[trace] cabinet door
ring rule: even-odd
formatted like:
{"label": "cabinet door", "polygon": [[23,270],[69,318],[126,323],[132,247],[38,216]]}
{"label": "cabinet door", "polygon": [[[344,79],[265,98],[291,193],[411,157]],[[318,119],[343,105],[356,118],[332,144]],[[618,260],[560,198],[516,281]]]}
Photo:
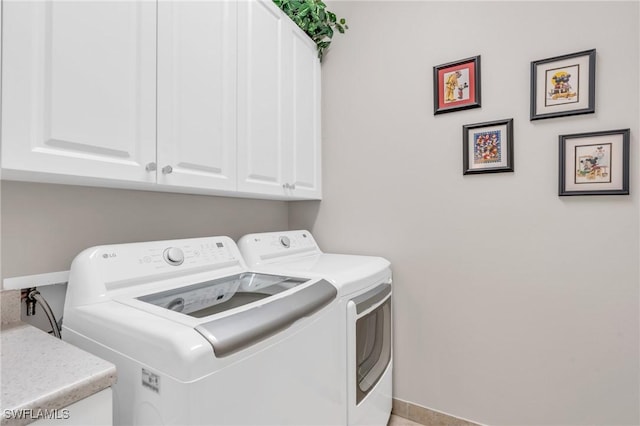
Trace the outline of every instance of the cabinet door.
{"label": "cabinet door", "polygon": [[159,1],[158,9],[158,183],[196,188],[228,190],[236,190],[236,26],[237,2],[229,0],[212,1]]}
{"label": "cabinet door", "polygon": [[290,29],[290,36],[292,40],[292,74],[291,87],[293,91],[293,106],[289,129],[292,133],[292,162],[290,168],[290,178],[286,179],[291,182],[290,195],[295,198],[304,198],[321,199],[321,140],[320,117],[321,112],[320,91],[321,78],[320,73],[320,66],[315,43],[292,22]]}
{"label": "cabinet door", "polygon": [[238,182],[238,191],[284,197],[284,158],[286,147],[290,145],[290,133],[284,130],[287,106],[291,105],[291,91],[285,89],[290,83],[290,67],[283,66],[290,60],[286,57],[292,53],[288,45],[292,42],[286,35],[284,27],[287,17],[269,0],[239,2],[238,11]]}
{"label": "cabinet door", "polygon": [[156,174],[145,171],[145,165],[155,162],[156,57],[155,53],[156,13],[155,2],[137,1],[3,1],[2,142],[2,165],[5,175],[18,175],[26,179],[45,173],[75,177],[74,182],[85,183],[91,178],[154,182]]}

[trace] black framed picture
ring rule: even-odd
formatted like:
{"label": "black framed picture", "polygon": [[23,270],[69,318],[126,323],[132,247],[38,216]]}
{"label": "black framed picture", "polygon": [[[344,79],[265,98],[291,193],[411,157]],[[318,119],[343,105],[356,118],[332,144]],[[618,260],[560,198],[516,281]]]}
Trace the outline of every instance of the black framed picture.
{"label": "black framed picture", "polygon": [[583,133],[559,136],[559,196],[580,195],[629,195],[629,161],[630,129],[615,130]]}
{"label": "black framed picture", "polygon": [[463,127],[463,175],[471,174],[505,172],[514,172],[513,159],[513,118],[503,120],[465,125]]}
{"label": "black framed picture", "polygon": [[473,57],[436,66],[433,68],[434,90],[434,115],[444,113],[480,107],[480,56]]}
{"label": "black framed picture", "polygon": [[595,113],[595,93],[596,49],[579,52],[531,62],[531,91],[530,120],[535,120],[590,113]]}

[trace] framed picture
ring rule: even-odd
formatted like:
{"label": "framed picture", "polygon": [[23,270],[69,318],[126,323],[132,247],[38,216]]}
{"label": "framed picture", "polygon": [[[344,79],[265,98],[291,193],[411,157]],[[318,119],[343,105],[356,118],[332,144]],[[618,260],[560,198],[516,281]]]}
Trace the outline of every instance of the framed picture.
{"label": "framed picture", "polygon": [[480,56],[473,57],[433,67],[434,91],[434,115],[449,112],[480,107]]}
{"label": "framed picture", "polygon": [[535,120],[590,113],[595,113],[595,81],[596,49],[531,62],[531,95],[530,120]]}
{"label": "framed picture", "polygon": [[463,127],[463,174],[493,173],[500,172],[513,172],[513,119],[506,119],[497,121],[465,125]]}
{"label": "framed picture", "polygon": [[578,195],[629,195],[629,159],[630,129],[615,130],[565,135],[559,135],[559,196]]}

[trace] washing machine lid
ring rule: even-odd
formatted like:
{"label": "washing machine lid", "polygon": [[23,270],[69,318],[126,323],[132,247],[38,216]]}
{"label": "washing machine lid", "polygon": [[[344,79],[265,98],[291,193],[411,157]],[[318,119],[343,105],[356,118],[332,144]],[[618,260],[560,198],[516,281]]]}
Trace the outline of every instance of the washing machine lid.
{"label": "washing machine lid", "polygon": [[216,357],[221,358],[248,347],[287,328],[300,319],[311,315],[336,299],[338,290],[324,279],[304,278],[248,272],[244,272],[239,274],[218,278],[155,293],[139,296],[132,300],[121,299],[120,302],[186,325],[193,328],[212,345]]}
{"label": "washing machine lid", "polygon": [[242,273],[197,283],[190,285],[141,296],[136,299],[162,308],[178,312],[192,317],[201,318],[227,311],[238,307],[258,301],[298,286],[308,281],[308,279],[277,275],[262,274],[249,272]]}
{"label": "washing machine lid", "polygon": [[337,291],[335,287],[325,280],[317,280],[311,284],[284,297],[271,300],[267,303],[241,311],[236,314],[213,319],[196,327],[197,331],[210,342],[217,357],[223,357],[250,346],[279,332],[289,327],[302,318],[310,316],[335,300],[337,296]]}

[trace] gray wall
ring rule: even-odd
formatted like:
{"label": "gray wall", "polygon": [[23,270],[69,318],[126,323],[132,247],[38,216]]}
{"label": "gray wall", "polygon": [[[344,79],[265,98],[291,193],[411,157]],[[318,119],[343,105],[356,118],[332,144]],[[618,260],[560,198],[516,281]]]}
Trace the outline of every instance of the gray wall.
{"label": "gray wall", "polygon": [[104,244],[223,235],[236,239],[246,233],[287,229],[288,209],[286,202],[151,192],[3,181],[1,189],[2,273],[3,278],[67,270],[76,254],[88,247]]}
{"label": "gray wall", "polygon": [[[383,255],[390,259],[394,267],[395,397],[450,414],[493,425],[532,425],[639,424],[639,217],[638,212],[639,58],[639,2],[333,2],[328,6],[349,22],[348,34],[336,36],[323,65],[323,202],[291,202],[289,228],[309,228],[326,251]],[[558,134],[631,128],[631,196],[557,197]],[[597,48],[596,114],[529,122],[530,61]],[[515,173],[462,176],[462,124],[514,118]],[[432,66],[481,54],[482,108],[433,116]]]}

